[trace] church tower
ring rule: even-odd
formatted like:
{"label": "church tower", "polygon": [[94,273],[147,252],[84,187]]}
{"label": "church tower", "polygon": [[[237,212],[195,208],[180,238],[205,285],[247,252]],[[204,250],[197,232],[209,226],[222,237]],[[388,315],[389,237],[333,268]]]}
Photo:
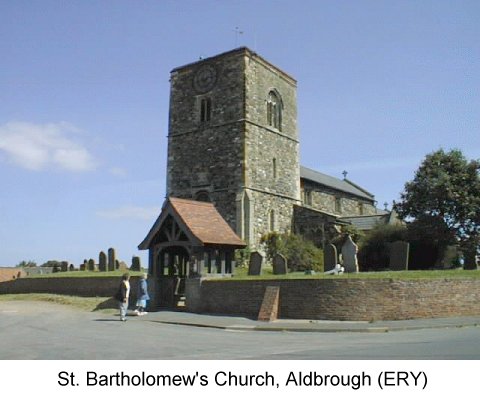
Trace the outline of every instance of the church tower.
{"label": "church tower", "polygon": [[167,173],[167,196],[211,202],[236,233],[253,247],[258,243],[261,235],[270,231],[288,231],[292,229],[293,205],[300,204],[300,182],[299,149],[297,126],[296,81],[291,77],[249,49],[241,48],[174,69],[171,73],[171,81]]}

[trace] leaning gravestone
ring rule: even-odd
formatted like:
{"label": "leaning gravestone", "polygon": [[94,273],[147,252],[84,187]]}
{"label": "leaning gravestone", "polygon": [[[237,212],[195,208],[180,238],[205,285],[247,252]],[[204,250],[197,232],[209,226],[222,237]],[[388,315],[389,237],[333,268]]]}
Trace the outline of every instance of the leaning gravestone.
{"label": "leaning gravestone", "polygon": [[273,274],[277,275],[286,274],[287,272],[287,261],[285,257],[283,255],[279,254],[275,254],[272,261],[273,267]]}
{"label": "leaning gravestone", "polygon": [[260,275],[261,273],[263,259],[262,255],[258,252],[255,251],[250,254],[249,266],[248,275]]}
{"label": "leaning gravestone", "polygon": [[358,247],[353,241],[349,234],[346,240],[342,247],[341,254],[342,252],[343,265],[345,269],[345,272],[359,272],[358,262],[357,257]]}
{"label": "leaning gravestone", "polygon": [[328,244],[325,246],[324,257],[324,269],[325,271],[332,270],[338,263],[338,259],[336,246],[332,244]]}
{"label": "leaning gravestone", "polygon": [[408,270],[409,248],[409,243],[402,241],[397,241],[390,244],[389,249],[390,253],[389,262],[389,270]]}

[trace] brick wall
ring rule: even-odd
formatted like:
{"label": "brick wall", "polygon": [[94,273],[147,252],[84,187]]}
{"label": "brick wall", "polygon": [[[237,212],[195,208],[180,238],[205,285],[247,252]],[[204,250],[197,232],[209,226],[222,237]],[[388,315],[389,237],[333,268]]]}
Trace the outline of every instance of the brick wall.
{"label": "brick wall", "polygon": [[[19,279],[12,281],[0,283],[0,294],[38,293],[46,293],[68,295],[86,297],[113,297],[118,288],[122,277],[58,277],[60,278],[51,277],[47,278],[29,278]],[[130,300],[136,299],[136,295],[139,277],[131,277],[130,280],[131,287]]]}
{"label": "brick wall", "polygon": [[371,280],[351,279],[254,281],[212,281],[199,279],[187,281],[187,310],[195,312],[240,315],[254,317],[258,315],[265,291],[267,286],[280,286],[279,318],[341,320],[393,320],[471,315],[480,315],[480,280],[456,279],[418,280]]}
{"label": "brick wall", "polygon": [[[267,286],[280,286],[279,318],[300,319],[350,320],[393,320],[457,316],[480,315],[480,280],[469,279],[397,280],[325,279],[245,281],[217,281],[205,279],[189,279],[186,284],[187,310],[191,312],[240,315],[257,318]],[[21,293],[49,293],[93,297],[112,297],[120,282],[120,277],[58,278],[29,278],[0,283],[0,294]],[[136,297],[138,276],[130,279],[132,289],[130,298],[132,302]],[[153,282],[148,286],[153,292]]]}

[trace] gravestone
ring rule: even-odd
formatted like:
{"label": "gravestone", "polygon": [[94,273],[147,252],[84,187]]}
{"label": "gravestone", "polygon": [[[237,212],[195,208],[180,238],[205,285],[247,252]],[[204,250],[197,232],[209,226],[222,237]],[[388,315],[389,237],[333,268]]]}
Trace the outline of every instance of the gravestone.
{"label": "gravestone", "polygon": [[338,259],[336,246],[332,244],[328,244],[325,246],[324,257],[324,270],[332,270],[338,263]]}
{"label": "gravestone", "polygon": [[409,249],[410,245],[408,242],[401,241],[397,241],[390,244],[389,249],[389,270],[408,270]]}
{"label": "gravestone", "polygon": [[262,255],[258,252],[255,251],[250,254],[249,266],[248,275],[260,275],[261,273],[263,259]]}
{"label": "gravestone", "polygon": [[101,272],[107,271],[107,257],[104,251],[100,251],[99,256],[99,271],[103,271]]}
{"label": "gravestone", "polygon": [[287,273],[287,261],[285,257],[283,255],[279,254],[275,254],[272,261],[273,267],[273,274],[278,275]]}
{"label": "gravestone", "polygon": [[108,251],[108,271],[114,271],[116,268],[116,256],[115,249],[113,248],[109,248]]}
{"label": "gravestone", "polygon": [[341,251],[342,255],[343,265],[345,269],[345,272],[359,272],[358,262],[357,257],[358,247],[353,241],[349,234],[346,240],[342,247]]}
{"label": "gravestone", "polygon": [[140,257],[138,256],[133,256],[132,259],[132,263],[130,269],[133,271],[141,271],[141,264]]}

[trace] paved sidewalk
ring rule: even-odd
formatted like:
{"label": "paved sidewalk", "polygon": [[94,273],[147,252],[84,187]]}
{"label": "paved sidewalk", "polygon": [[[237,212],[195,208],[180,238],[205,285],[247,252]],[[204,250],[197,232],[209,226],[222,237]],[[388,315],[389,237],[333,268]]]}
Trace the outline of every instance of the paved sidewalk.
{"label": "paved sidewalk", "polygon": [[215,315],[196,314],[185,312],[163,311],[156,311],[143,316],[131,316],[130,319],[140,319],[153,322],[168,324],[184,325],[228,330],[245,331],[287,331],[310,332],[359,332],[382,333],[393,331],[440,328],[456,328],[470,326],[480,326],[480,316],[422,319],[394,321],[376,321],[372,322],[360,321],[339,321],[317,320],[287,320],[281,319],[271,322],[263,322],[247,318]]}

